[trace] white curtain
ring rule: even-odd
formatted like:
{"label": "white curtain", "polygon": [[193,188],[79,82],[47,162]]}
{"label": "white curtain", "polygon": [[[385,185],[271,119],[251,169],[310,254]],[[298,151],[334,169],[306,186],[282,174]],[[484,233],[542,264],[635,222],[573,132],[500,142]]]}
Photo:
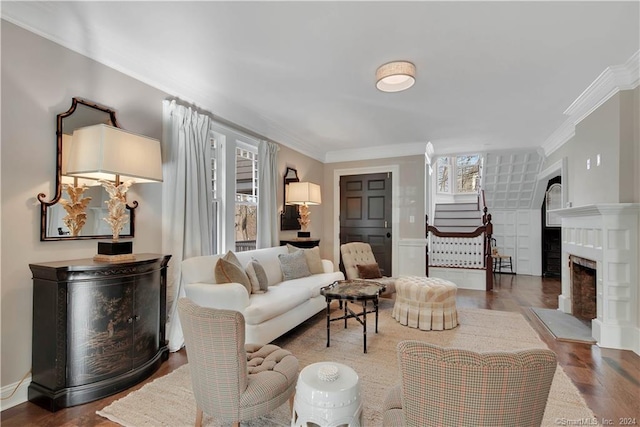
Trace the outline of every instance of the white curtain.
{"label": "white curtain", "polygon": [[213,226],[211,181],[212,177],[211,162],[211,146],[209,132],[211,121],[208,116],[173,101],[163,101],[163,135],[162,144],[164,160],[163,165],[163,205],[162,220],[163,252],[172,255],[168,271],[168,294],[173,297],[168,319],[167,334],[170,352],[177,351],[185,344],[177,311],[177,299],[185,295],[182,288],[180,267],[182,260],[196,256],[213,254],[212,238]]}
{"label": "white curtain", "polygon": [[277,159],[278,145],[268,141],[260,141],[258,148],[258,205],[257,234],[256,248],[262,248],[271,247],[279,245],[278,234],[278,217],[277,192],[278,173],[277,166]]}

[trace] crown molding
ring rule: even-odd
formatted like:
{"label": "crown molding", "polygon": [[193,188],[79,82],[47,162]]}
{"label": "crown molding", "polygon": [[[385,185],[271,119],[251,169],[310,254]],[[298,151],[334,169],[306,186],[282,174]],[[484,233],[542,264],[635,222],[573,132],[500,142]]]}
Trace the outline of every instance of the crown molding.
{"label": "crown molding", "polygon": [[416,142],[414,143],[394,144],[358,149],[351,149],[331,151],[327,152],[325,156],[324,163],[334,163],[350,161],[356,161],[376,159],[417,155],[424,156],[426,149],[426,142]]}
{"label": "crown molding", "polygon": [[571,117],[576,125],[616,93],[622,90],[631,90],[638,86],[640,79],[640,51],[637,51],[625,64],[608,67],[600,75],[563,113]]}
{"label": "crown molding", "polygon": [[553,132],[542,145],[541,147],[545,156],[548,156],[555,151],[561,147],[561,146],[575,135],[575,123],[570,119],[568,119]]}
{"label": "crown molding", "polygon": [[640,50],[634,53],[623,65],[610,66],[603,71],[576,99],[563,113],[569,117],[542,145],[546,156],[550,155],[567,141],[575,135],[575,126],[578,124],[619,91],[636,89],[640,82]]}

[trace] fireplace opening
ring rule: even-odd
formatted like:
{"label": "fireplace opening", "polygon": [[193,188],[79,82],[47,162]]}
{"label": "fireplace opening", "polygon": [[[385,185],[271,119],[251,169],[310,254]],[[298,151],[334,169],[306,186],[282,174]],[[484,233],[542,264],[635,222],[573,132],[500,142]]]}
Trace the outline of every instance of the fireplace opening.
{"label": "fireplace opening", "polygon": [[596,294],[596,273],[597,263],[591,260],[571,255],[570,258],[572,314],[580,320],[589,321],[597,317]]}

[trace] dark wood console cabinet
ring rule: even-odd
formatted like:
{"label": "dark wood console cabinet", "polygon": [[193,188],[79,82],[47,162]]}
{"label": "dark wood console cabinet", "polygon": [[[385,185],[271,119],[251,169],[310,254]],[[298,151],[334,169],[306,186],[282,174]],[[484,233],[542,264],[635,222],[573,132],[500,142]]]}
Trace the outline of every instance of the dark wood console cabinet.
{"label": "dark wood console cabinet", "polygon": [[28,389],[29,400],[51,411],[85,403],[122,391],[150,376],[168,357],[168,348],[165,336],[166,312],[166,275],[170,255],[136,254],[135,260],[106,263],[85,259],[35,264],[30,264],[33,277],[32,381]]}

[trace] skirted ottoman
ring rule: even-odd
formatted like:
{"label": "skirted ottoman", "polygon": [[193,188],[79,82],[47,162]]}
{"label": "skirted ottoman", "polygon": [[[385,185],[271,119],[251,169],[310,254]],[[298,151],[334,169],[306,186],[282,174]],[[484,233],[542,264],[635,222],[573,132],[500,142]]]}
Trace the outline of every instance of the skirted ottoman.
{"label": "skirted ottoman", "polygon": [[458,325],[456,303],[457,286],[450,281],[438,278],[411,276],[400,276],[396,282],[396,298],[392,315],[400,324],[424,330],[438,330],[453,329]]}

